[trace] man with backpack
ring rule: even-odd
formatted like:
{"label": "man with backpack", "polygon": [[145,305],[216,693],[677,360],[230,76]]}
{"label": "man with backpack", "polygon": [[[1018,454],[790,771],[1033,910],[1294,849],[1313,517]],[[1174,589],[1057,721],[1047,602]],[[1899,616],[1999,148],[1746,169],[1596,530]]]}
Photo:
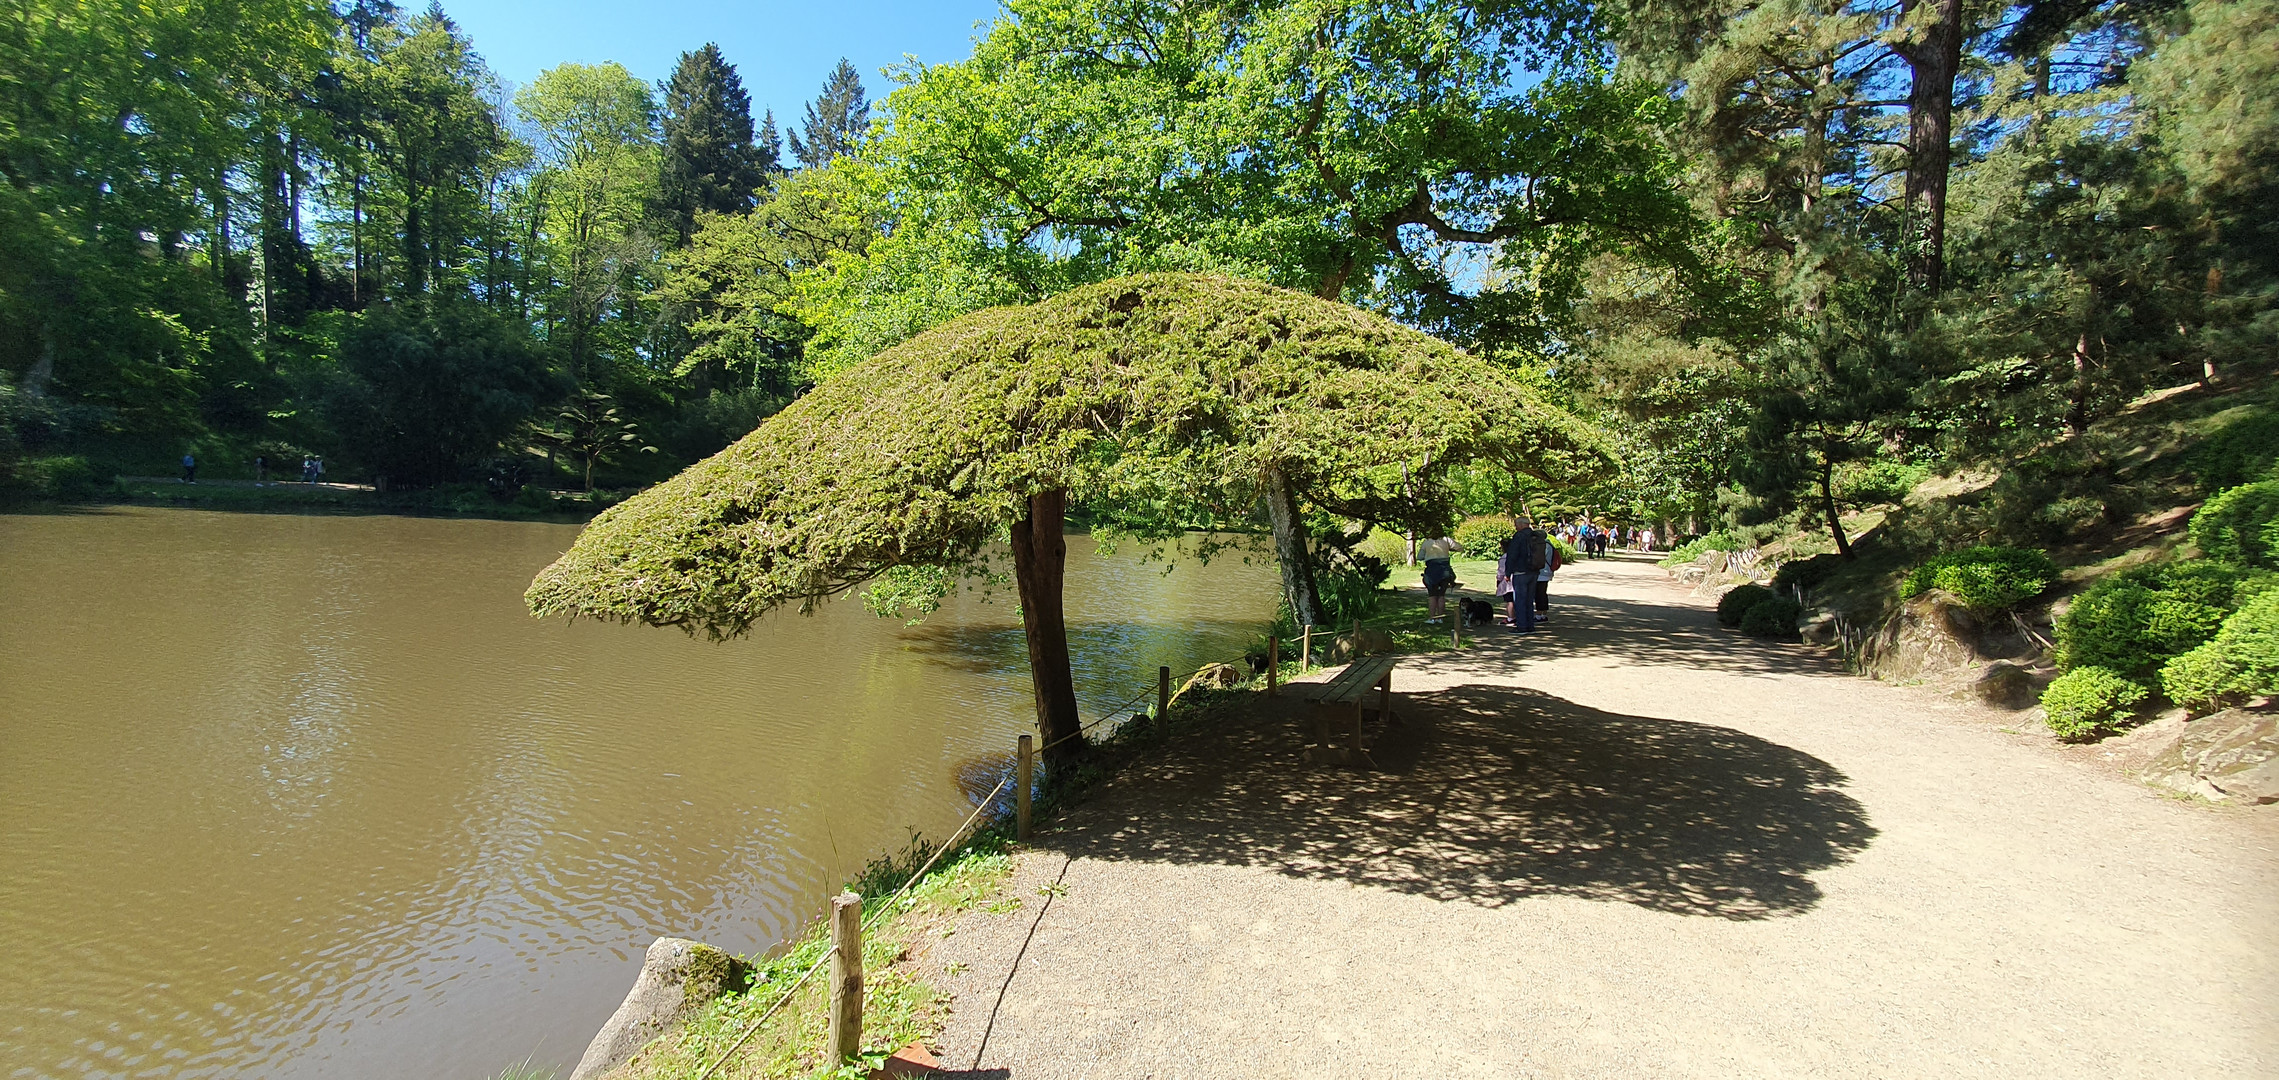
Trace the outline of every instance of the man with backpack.
{"label": "man with backpack", "polygon": [[1498,591],[1507,601],[1506,625],[1517,632],[1533,632],[1537,621],[1534,602],[1536,582],[1546,562],[1545,554],[1548,544],[1544,534],[1534,529],[1524,517],[1513,515],[1514,535],[1504,540],[1498,566]]}

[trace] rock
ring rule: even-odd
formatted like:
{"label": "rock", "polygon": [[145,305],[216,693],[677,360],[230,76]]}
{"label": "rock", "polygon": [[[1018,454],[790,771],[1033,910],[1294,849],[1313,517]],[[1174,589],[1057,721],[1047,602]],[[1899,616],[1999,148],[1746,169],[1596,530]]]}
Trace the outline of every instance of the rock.
{"label": "rock", "polygon": [[2019,710],[2031,707],[2037,702],[2041,686],[2030,669],[2009,661],[1995,661],[1985,667],[1973,682],[1971,688],[1973,695],[1986,704],[2010,710]]}
{"label": "rock", "polygon": [[1980,656],[1975,640],[1976,619],[1944,593],[1935,591],[1910,599],[1895,616],[1883,625],[1874,643],[1873,658],[1874,674],[1883,679],[1905,679],[1974,665],[1988,658]]}
{"label": "rock", "polygon": [[2231,797],[2260,804],[2279,802],[2279,715],[2232,708],[2187,724],[2179,741],[2180,756],[2192,765],[2195,775]]}
{"label": "rock", "polygon": [[1364,628],[1356,632],[1341,635],[1333,641],[1327,652],[1327,663],[1332,665],[1345,663],[1364,655],[1393,652],[1396,647],[1391,635],[1383,631],[1370,628]]}
{"label": "rock", "polygon": [[746,988],[752,974],[748,966],[718,948],[688,939],[659,938],[648,948],[643,968],[623,1002],[591,1042],[569,1080],[594,1080],[628,1059],[649,1042],[716,997]]}
{"label": "rock", "polygon": [[2175,792],[2257,803],[2279,803],[2279,716],[2260,710],[2232,709],[2187,723],[2175,712],[2125,737],[2125,766],[2143,782]]}
{"label": "rock", "polygon": [[1198,687],[1232,687],[1241,684],[1247,677],[1242,669],[1233,664],[1215,663],[1201,668],[1186,683],[1187,688]]}

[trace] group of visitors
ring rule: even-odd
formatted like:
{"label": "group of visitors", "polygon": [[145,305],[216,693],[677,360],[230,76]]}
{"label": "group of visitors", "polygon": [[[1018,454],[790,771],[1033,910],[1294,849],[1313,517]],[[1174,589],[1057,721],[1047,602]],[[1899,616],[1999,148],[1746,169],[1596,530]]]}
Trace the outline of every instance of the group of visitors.
{"label": "group of visitors", "polygon": [[[312,484],[321,482],[324,474],[323,458],[312,455],[304,455],[301,470],[300,482]],[[253,460],[256,486],[266,486],[269,482],[269,463],[265,455],[257,455]],[[196,483],[197,460],[194,453],[186,452],[181,459],[184,483]]]}
{"label": "group of visitors", "polygon": [[[1506,608],[1499,624],[1521,633],[1532,632],[1549,621],[1549,585],[1562,563],[1564,547],[1584,556],[1603,559],[1613,548],[1653,551],[1654,529],[1597,523],[1585,517],[1539,530],[1526,516],[1513,516],[1514,534],[1501,543],[1497,561],[1496,597]],[[1446,593],[1456,582],[1451,556],[1464,547],[1446,536],[1418,540],[1416,551],[1424,566],[1423,583],[1428,595],[1428,623],[1436,623],[1447,616]]]}

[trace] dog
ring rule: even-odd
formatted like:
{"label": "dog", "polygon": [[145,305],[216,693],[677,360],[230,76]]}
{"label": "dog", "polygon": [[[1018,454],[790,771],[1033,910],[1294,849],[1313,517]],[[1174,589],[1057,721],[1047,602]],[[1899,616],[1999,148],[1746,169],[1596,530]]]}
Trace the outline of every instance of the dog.
{"label": "dog", "polygon": [[1458,602],[1463,618],[1468,625],[1486,625],[1496,618],[1495,606],[1486,600],[1471,598],[1460,598]]}

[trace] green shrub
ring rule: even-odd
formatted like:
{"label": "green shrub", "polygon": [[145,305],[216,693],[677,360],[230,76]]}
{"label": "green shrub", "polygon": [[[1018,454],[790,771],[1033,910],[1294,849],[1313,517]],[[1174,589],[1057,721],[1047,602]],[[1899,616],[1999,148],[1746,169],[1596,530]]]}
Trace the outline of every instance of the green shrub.
{"label": "green shrub", "polygon": [[1670,568],[1693,562],[1707,551],[1736,552],[1744,550],[1749,546],[1746,541],[1720,530],[1675,546],[1659,563],[1661,567]]}
{"label": "green shrub", "polygon": [[2060,737],[2069,740],[2083,739],[2115,725],[2148,694],[2144,687],[2107,668],[2090,666],[2077,668],[2057,678],[2043,692],[2041,700],[2050,729]]}
{"label": "green shrub", "polygon": [[2279,589],[2256,597],[2227,618],[2213,639],[2168,661],[2159,671],[2163,691],[2173,702],[2201,711],[2229,697],[2279,693]]}
{"label": "green shrub", "polygon": [[1899,593],[1904,600],[1938,588],[1954,595],[1970,609],[1982,611],[2002,611],[2045,591],[2059,577],[2057,567],[2043,551],[2011,547],[1979,546],[1939,555],[1916,568],[1903,582]]}
{"label": "green shrub", "polygon": [[1740,627],[1745,614],[1758,603],[1774,598],[1777,594],[1764,586],[1751,583],[1738,586],[1725,593],[1719,600],[1716,611],[1717,622],[1726,627]]}
{"label": "green shrub", "polygon": [[101,490],[95,471],[86,458],[77,456],[52,456],[22,459],[13,468],[13,486],[27,495],[41,499],[84,499],[96,496]]}
{"label": "green shrub", "polygon": [[1810,590],[1816,588],[1840,571],[1848,562],[1835,553],[1826,553],[1783,562],[1777,568],[1771,583],[1775,591],[1791,595],[1798,589]]}
{"label": "green shrub", "polygon": [[1515,530],[1509,518],[1489,516],[1468,519],[1457,527],[1452,537],[1461,547],[1465,554],[1473,558],[1493,558],[1500,550],[1502,542],[1515,534]]}
{"label": "green shrub", "polygon": [[2247,566],[2270,568],[2279,566],[2279,479],[2236,486],[2210,499],[2192,518],[2188,529],[2195,544],[2211,559]]}
{"label": "green shrub", "polygon": [[547,511],[553,509],[556,503],[556,498],[551,490],[541,485],[532,483],[522,485],[515,497],[514,502],[518,505],[536,511]]}
{"label": "green shrub", "polygon": [[1382,528],[1372,528],[1368,535],[1355,548],[1358,553],[1374,558],[1388,565],[1401,565],[1407,563],[1407,542],[1404,536]]}
{"label": "green shrub", "polygon": [[1750,636],[1775,640],[1798,640],[1797,622],[1802,609],[1794,599],[1773,595],[1748,608],[1740,618],[1739,629]]}
{"label": "green shrub", "polygon": [[2272,586],[2272,575],[2202,560],[2141,566],[2103,579],[2076,599],[2057,624],[2057,661],[2061,670],[2099,666],[2131,678],[2150,679],[2169,658],[2181,655],[2213,637],[2228,615],[2250,597]]}
{"label": "green shrub", "polygon": [[2265,476],[2272,470],[2279,455],[2279,411],[2261,411],[2232,421],[2205,439],[2191,451],[2190,462],[2203,490],[2214,491],[2241,485]]}

